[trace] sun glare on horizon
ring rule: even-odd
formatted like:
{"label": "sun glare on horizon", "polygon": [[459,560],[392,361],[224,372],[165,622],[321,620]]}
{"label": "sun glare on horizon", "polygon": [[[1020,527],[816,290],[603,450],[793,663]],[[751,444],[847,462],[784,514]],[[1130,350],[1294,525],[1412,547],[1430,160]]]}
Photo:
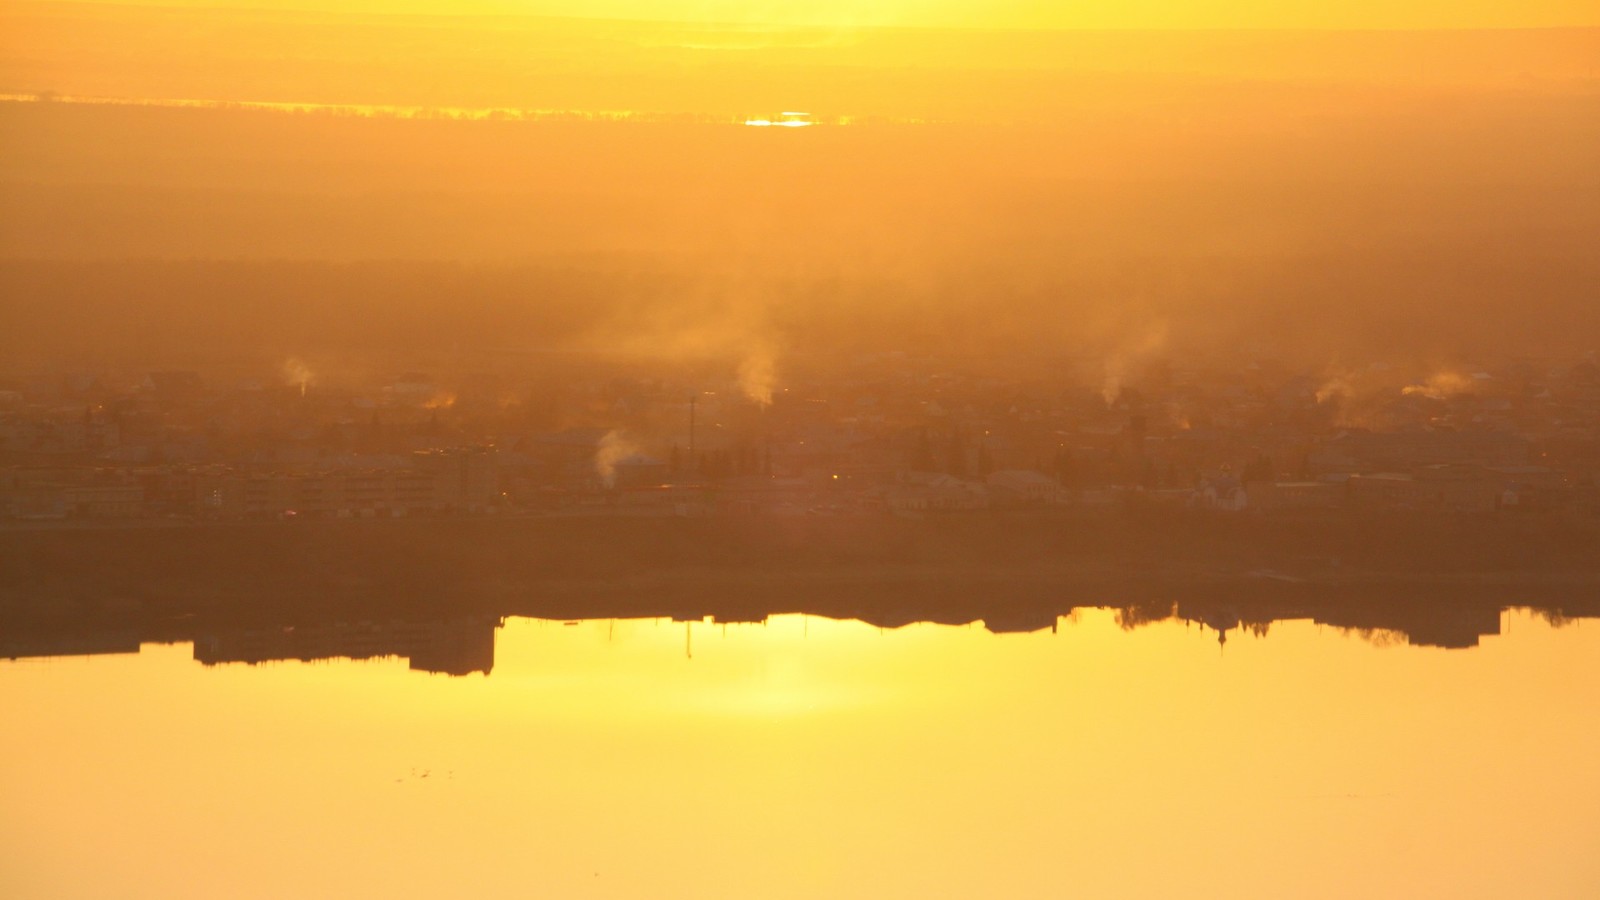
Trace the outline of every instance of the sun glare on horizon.
{"label": "sun glare on horizon", "polygon": [[759,127],[801,128],[819,124],[806,112],[783,112],[776,118],[754,117],[744,120],[743,124],[747,126]]}

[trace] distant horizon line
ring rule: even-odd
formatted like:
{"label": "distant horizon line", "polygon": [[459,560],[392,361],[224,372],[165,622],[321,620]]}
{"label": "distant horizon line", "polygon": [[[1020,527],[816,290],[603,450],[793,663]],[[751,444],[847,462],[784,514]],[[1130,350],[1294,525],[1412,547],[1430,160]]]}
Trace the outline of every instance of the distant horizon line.
{"label": "distant horizon line", "polygon": [[480,12],[355,11],[306,8],[269,8],[257,6],[204,6],[133,0],[10,0],[5,5],[13,8],[36,7],[69,7],[164,11],[199,15],[244,14],[285,19],[402,20],[449,22],[554,22],[611,24],[737,31],[831,31],[1073,35],[1078,34],[1242,34],[1265,33],[1292,34],[1423,34],[1600,31],[1600,19],[1587,23],[1508,25],[1430,25],[1426,26],[1362,25],[1315,26],[1309,25],[1193,25],[1158,27],[1138,25],[1030,26],[1017,25],[905,24],[854,24],[820,21],[733,21],[710,19],[641,18],[617,15],[563,15],[528,13]]}
{"label": "distant horizon line", "polygon": [[[731,113],[648,110],[543,108],[507,106],[438,106],[422,104],[347,103],[197,98],[131,98],[57,93],[49,90],[33,91],[0,91],[0,104],[111,106],[218,111],[240,111],[414,121],[674,124],[745,126],[787,124],[779,119],[798,114],[762,112]],[[834,115],[826,116],[804,114],[806,126],[845,126],[854,124],[909,125],[936,124],[938,120],[904,117]]]}

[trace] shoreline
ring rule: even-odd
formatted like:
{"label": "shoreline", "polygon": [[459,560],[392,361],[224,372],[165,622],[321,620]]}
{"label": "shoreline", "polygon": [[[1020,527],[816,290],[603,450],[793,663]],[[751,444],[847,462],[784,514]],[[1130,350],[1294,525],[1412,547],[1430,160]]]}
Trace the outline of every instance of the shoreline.
{"label": "shoreline", "polygon": [[990,514],[914,520],[888,518],[642,518],[574,517],[233,523],[186,527],[12,529],[0,533],[0,622],[72,617],[196,615],[293,618],[320,614],[441,615],[463,612],[568,617],[704,609],[743,616],[828,609],[982,617],[982,611],[1181,602],[1405,608],[1420,605],[1586,605],[1600,601],[1600,527],[1583,521],[1347,516],[1295,520],[1183,515],[1084,515]]}

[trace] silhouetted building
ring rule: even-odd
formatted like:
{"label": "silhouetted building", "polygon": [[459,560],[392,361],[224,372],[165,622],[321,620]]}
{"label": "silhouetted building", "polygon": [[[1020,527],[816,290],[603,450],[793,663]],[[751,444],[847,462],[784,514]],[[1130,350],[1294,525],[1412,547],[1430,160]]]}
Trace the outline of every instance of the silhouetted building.
{"label": "silhouetted building", "polygon": [[331,623],[216,631],[195,637],[194,658],[203,664],[244,663],[252,664],[289,660],[308,661],[335,658],[366,659],[385,657],[408,657],[412,669],[456,675],[478,672],[489,673],[493,666],[495,633],[500,624],[499,618],[470,618],[447,622]]}
{"label": "silhouetted building", "polygon": [[1311,453],[1308,462],[1314,470],[1326,472],[1354,472],[1405,471],[1422,466],[1446,464],[1474,464],[1486,466],[1521,466],[1529,463],[1530,442],[1514,434],[1486,431],[1426,431],[1383,433],[1363,431],[1347,431],[1321,444]]}

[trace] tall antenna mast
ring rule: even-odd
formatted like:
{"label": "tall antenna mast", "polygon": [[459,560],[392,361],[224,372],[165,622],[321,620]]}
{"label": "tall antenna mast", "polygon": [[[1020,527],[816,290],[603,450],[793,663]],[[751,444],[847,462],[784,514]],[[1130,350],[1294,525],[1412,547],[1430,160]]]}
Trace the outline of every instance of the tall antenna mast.
{"label": "tall antenna mast", "polygon": [[696,402],[697,404],[697,395],[692,394],[689,400],[689,430],[688,451],[691,466],[695,458]]}

